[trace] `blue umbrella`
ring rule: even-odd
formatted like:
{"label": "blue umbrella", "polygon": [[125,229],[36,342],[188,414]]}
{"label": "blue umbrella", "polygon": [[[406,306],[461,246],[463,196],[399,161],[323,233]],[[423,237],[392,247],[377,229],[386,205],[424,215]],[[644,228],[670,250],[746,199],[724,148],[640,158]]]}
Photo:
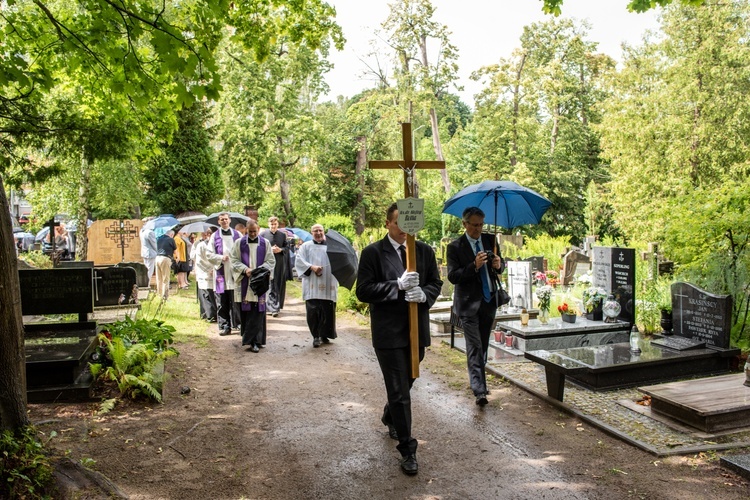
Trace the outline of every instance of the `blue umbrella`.
{"label": "blue umbrella", "polygon": [[511,181],[485,181],[479,184],[468,186],[445,202],[442,212],[460,217],[465,209],[471,207],[479,207],[485,214],[485,223],[510,229],[527,224],[538,224],[544,214],[551,205],[550,201],[538,193]]}
{"label": "blue umbrella", "polygon": [[162,214],[155,218],[146,222],[142,228],[150,230],[163,229],[165,233],[167,229],[168,230],[181,223],[180,221],[170,214]]}
{"label": "blue umbrella", "polygon": [[309,232],[299,228],[284,228],[289,231],[290,231],[297,237],[303,241],[303,242],[312,240],[313,238],[311,234]]}

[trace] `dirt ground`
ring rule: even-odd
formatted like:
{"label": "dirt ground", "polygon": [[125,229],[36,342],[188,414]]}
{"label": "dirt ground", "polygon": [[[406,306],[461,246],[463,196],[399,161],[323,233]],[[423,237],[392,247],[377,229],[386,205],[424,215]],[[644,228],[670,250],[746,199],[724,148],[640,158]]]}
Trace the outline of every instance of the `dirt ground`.
{"label": "dirt ground", "polygon": [[[81,463],[104,475],[122,495],[132,499],[315,499],[319,498],[420,499],[510,498],[517,499],[715,499],[750,499],[749,483],[721,468],[715,453],[659,459],[607,435],[506,382],[494,380],[488,407],[476,407],[467,383],[464,356],[434,339],[412,392],[413,434],[419,441],[419,475],[411,477],[401,474],[395,444],[380,421],[385,395],[383,382],[369,339],[369,324],[353,315],[338,315],[338,340],[314,349],[304,318],[304,303],[290,298],[279,318],[268,318],[268,345],[257,354],[241,349],[239,335],[218,337],[216,325],[206,325],[207,345],[180,343],[180,356],[170,362],[164,404],[123,403],[102,417],[95,416],[96,404],[30,405],[30,418],[49,438],[48,445],[75,463]],[[86,490],[68,491],[67,498],[108,498],[93,485]]]}

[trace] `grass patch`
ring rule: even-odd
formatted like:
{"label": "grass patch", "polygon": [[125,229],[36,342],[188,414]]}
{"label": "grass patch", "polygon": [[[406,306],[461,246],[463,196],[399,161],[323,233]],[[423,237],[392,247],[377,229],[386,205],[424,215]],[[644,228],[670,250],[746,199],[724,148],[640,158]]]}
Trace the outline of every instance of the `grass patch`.
{"label": "grass patch", "polygon": [[194,280],[187,290],[171,290],[167,301],[162,304],[156,294],[150,294],[148,299],[141,302],[141,309],[138,314],[147,319],[154,318],[160,319],[175,328],[174,338],[178,342],[191,342],[201,347],[206,347],[208,343],[208,331],[210,324],[200,318],[200,310],[196,292],[196,284]]}

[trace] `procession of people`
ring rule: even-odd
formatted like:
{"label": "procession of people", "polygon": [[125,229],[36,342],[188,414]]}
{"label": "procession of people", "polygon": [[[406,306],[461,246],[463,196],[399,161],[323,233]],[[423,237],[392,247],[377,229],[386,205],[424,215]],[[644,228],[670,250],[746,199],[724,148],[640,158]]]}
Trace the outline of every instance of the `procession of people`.
{"label": "procession of people", "polygon": [[[144,263],[156,272],[157,292],[165,301],[168,297],[170,262],[189,260],[190,264],[175,267],[179,290],[186,286],[185,272],[193,272],[196,280],[200,318],[216,323],[219,337],[239,333],[242,347],[249,352],[258,353],[266,346],[268,317],[277,318],[284,307],[287,281],[296,273],[301,282],[307,324],[315,349],[336,339],[336,305],[340,283],[330,257],[330,243],[323,225],[315,223],[310,229],[311,239],[296,247],[291,232],[281,228],[277,217],[269,217],[267,229],[261,230],[256,219],[245,217],[236,221],[229,212],[221,212],[214,218],[219,225],[192,236],[169,230],[153,242],[150,234],[141,234]],[[415,241],[412,271],[407,268],[406,233],[399,225],[398,205],[394,202],[385,213],[385,236],[362,250],[355,270],[357,299],[369,305],[372,343],[383,377],[386,402],[380,419],[401,456],[400,469],[407,475],[418,474],[417,439],[412,436],[412,408],[410,391],[416,380],[411,366],[414,360],[421,362],[430,343],[429,311],[439,296],[443,282],[438,269],[435,250],[424,242]],[[485,407],[488,393],[485,374],[489,336],[502,289],[498,276],[504,271],[504,260],[494,247],[494,237],[482,233],[485,213],[477,207],[469,207],[461,213],[465,233],[447,246],[448,279],[456,288],[455,310],[464,327],[468,378],[478,406]],[[411,345],[409,312],[411,302],[417,306],[417,347]],[[174,238],[189,237],[182,245]]]}

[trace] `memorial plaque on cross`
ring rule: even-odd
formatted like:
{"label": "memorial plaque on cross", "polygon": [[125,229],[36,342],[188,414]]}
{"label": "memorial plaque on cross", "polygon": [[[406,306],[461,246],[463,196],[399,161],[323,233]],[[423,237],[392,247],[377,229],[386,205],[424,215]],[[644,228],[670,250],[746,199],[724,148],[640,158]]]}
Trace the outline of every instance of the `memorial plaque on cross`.
{"label": "memorial plaque on cross", "polygon": [[[374,160],[369,162],[370,168],[379,169],[401,169],[403,173],[405,198],[415,197],[414,180],[414,169],[445,169],[445,161],[421,161],[413,159],[412,132],[411,123],[402,123],[402,138],[403,160],[379,161]],[[412,378],[419,378],[419,354],[418,311],[417,303],[411,302],[409,306],[411,373]],[[407,239],[406,243],[407,255],[406,270],[412,272],[416,271],[415,235],[407,233]]]}
{"label": "memorial plaque on cross", "polygon": [[120,219],[119,222],[113,222],[105,231],[106,237],[111,240],[117,242],[117,248],[121,248],[122,256],[122,262],[125,262],[125,248],[129,247],[132,240],[139,237],[139,232],[138,228],[134,227],[129,220],[124,220]]}

